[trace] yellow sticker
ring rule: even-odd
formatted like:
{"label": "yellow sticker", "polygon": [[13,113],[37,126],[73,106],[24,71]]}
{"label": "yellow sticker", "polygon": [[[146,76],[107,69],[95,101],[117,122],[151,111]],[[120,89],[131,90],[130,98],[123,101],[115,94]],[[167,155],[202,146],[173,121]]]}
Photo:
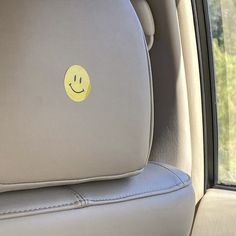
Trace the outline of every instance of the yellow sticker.
{"label": "yellow sticker", "polygon": [[64,84],[65,90],[67,94],[70,99],[76,102],[80,102],[84,100],[89,96],[91,89],[90,79],[88,74],[86,70],[80,65],[72,65],[67,71],[65,75]]}

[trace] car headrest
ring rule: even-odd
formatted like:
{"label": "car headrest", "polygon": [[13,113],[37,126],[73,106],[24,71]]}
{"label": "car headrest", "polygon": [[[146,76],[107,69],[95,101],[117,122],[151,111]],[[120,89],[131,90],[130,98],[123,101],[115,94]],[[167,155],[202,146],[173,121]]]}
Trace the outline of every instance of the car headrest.
{"label": "car headrest", "polygon": [[0,192],[6,191],[75,183],[124,177],[139,173],[147,163],[152,137],[152,84],[148,52],[143,31],[130,1],[126,0],[101,0],[97,1],[79,0],[50,0],[46,1],[28,0],[10,0],[1,2],[0,15],[0,26],[1,30],[0,45],[0,175]]}

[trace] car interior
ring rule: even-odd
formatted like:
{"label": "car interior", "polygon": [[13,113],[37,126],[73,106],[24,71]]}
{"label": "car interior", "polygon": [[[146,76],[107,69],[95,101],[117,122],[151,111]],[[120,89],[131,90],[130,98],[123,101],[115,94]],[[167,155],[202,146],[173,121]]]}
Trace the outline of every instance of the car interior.
{"label": "car interior", "polygon": [[236,57],[233,52],[234,38],[236,43],[236,26],[229,19],[236,11],[236,2],[231,0],[43,0],[0,0],[0,197],[0,236],[76,236],[145,236],[187,236],[236,235],[236,161],[233,157],[233,151],[236,145],[236,114],[231,107],[236,107],[235,89]]}

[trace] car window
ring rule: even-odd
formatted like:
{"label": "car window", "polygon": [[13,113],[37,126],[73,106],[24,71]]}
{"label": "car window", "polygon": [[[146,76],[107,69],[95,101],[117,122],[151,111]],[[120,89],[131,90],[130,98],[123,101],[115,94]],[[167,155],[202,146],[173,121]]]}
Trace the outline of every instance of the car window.
{"label": "car window", "polygon": [[218,183],[229,184],[236,185],[236,0],[208,0],[211,29],[215,76],[216,98],[217,112],[218,134]]}

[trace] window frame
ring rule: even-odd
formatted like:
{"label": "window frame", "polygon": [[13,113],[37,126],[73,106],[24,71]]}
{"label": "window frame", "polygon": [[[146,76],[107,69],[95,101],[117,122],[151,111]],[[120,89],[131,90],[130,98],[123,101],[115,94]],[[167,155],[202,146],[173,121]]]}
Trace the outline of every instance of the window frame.
{"label": "window frame", "polygon": [[192,0],[192,3],[197,43],[200,73],[201,90],[202,100],[203,127],[204,147],[204,161],[205,191],[209,188],[222,188],[225,187],[217,183],[218,177],[218,135],[217,112],[216,96],[214,62],[212,42],[210,20],[209,15],[208,4],[207,0]]}
{"label": "window frame", "polygon": [[211,33],[210,14],[209,16],[208,0],[191,0],[193,9],[197,46],[198,50],[198,54],[200,73],[201,90],[202,98],[203,129],[204,145],[204,163],[205,191],[210,188],[224,189],[227,190],[236,191],[236,184],[228,184],[218,183],[218,169],[219,165],[218,158],[218,137],[217,110],[216,93],[215,78],[214,59]]}

